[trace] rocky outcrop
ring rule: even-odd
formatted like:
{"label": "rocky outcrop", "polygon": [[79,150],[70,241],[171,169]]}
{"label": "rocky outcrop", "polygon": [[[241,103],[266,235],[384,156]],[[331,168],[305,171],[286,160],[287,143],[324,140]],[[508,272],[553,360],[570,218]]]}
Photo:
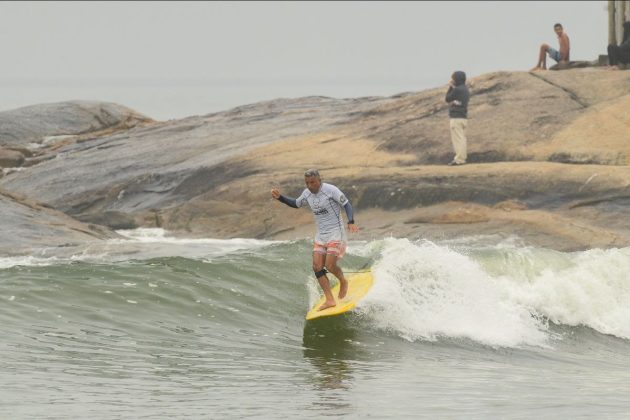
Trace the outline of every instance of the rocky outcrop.
{"label": "rocky outcrop", "polygon": [[444,166],[453,157],[443,87],[385,98],[336,99],[317,97],[277,100],[240,107],[225,112],[167,122],[156,122],[111,134],[92,135],[58,146],[55,157],[6,176],[0,182],[4,188],[34,197],[78,219],[113,227],[158,226],[190,236],[284,238],[312,236],[312,216],[306,211],[294,211],[269,198],[272,185],[295,197],[303,187],[302,174],[307,167],[318,167],[326,180],[340,186],[352,200],[363,231],[358,237],[366,239],[391,235],[434,239],[473,235],[518,236],[529,242],[558,249],[622,246],[630,245],[630,232],[624,219],[630,199],[630,150],[629,127],[630,81],[624,73],[588,68],[553,72],[499,72],[472,78],[469,129],[469,164],[459,167]]}
{"label": "rocky outcrop", "polygon": [[25,156],[19,151],[0,147],[0,168],[10,168],[22,166],[25,161]]}
{"label": "rocky outcrop", "polygon": [[255,173],[253,169],[231,163],[229,159],[253,151],[258,147],[287,139],[294,139],[334,129],[346,123],[349,114],[372,107],[375,100],[339,100],[317,97],[292,100],[278,100],[237,108],[221,113],[175,121],[156,123],[115,134],[89,138],[65,145],[57,150],[57,157],[29,168],[28,172],[12,174],[5,185],[8,189],[32,196],[72,215],[81,215],[112,211],[135,213],[181,204],[216,187]]}
{"label": "rocky outcrop", "polygon": [[2,232],[0,236],[0,255],[5,256],[27,254],[48,247],[66,247],[86,244],[119,237],[113,232],[101,226],[81,223],[58,211],[43,206],[39,203],[20,195],[0,190],[0,224]]}
{"label": "rocky outcrop", "polygon": [[112,131],[125,130],[150,121],[151,119],[137,112],[123,106],[111,103],[92,101],[70,101],[65,102],[33,105],[9,111],[0,112],[0,146],[18,146],[27,147],[30,143],[41,144],[48,138],[59,136],[68,136],[102,132],[106,130]]}

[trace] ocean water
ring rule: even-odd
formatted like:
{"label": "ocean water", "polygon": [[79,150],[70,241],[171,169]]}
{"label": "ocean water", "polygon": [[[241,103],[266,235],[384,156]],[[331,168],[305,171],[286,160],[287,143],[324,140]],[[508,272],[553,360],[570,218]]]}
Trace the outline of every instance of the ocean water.
{"label": "ocean water", "polygon": [[128,238],[79,249],[46,249],[25,257],[0,258],[0,419],[127,418],[468,418],[628,418],[630,411],[630,248],[564,253],[525,246],[517,240],[497,241],[492,238],[469,238],[447,243],[393,239],[351,243],[342,265],[348,273],[370,264],[376,276],[372,290],[354,311],[343,316],[305,322],[304,315],[320,294],[310,268],[311,241],[172,239],[162,230],[145,229],[123,232]]}

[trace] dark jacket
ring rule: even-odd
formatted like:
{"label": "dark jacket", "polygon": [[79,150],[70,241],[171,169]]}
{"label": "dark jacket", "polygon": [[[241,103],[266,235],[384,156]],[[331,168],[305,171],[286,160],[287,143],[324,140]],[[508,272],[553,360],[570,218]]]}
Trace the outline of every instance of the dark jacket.
{"label": "dark jacket", "polygon": [[467,118],[467,111],[470,95],[470,93],[465,83],[466,81],[466,74],[462,71],[457,71],[453,73],[453,78],[455,86],[450,86],[446,94],[445,102],[449,103],[449,118]]}
{"label": "dark jacket", "polygon": [[630,63],[630,21],[624,23],[624,31],[622,43],[620,45],[610,44],[608,46],[608,56],[610,65],[616,65],[620,63],[626,64]]}
{"label": "dark jacket", "polygon": [[621,51],[626,52],[630,52],[630,21],[626,22],[625,22],[623,26],[624,28],[623,38],[622,42],[620,46]]}

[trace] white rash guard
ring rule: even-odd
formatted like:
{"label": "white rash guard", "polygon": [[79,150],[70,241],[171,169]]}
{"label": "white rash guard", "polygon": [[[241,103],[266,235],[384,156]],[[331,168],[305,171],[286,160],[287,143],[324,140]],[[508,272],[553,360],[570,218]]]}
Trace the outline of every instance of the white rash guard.
{"label": "white rash guard", "polygon": [[314,241],[326,244],[331,241],[346,241],[345,228],[341,213],[343,207],[348,203],[348,199],[336,186],[322,182],[319,192],[314,194],[306,188],[296,200],[297,207],[302,207],[306,202],[311,209],[315,218],[318,230]]}

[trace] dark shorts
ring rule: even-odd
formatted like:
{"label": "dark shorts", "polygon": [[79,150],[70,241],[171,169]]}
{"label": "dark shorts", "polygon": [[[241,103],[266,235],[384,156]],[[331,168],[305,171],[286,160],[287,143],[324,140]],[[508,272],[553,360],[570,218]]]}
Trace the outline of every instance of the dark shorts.
{"label": "dark shorts", "polygon": [[549,47],[547,51],[547,53],[551,58],[557,62],[558,62],[561,60],[561,56],[559,51],[551,47]]}

